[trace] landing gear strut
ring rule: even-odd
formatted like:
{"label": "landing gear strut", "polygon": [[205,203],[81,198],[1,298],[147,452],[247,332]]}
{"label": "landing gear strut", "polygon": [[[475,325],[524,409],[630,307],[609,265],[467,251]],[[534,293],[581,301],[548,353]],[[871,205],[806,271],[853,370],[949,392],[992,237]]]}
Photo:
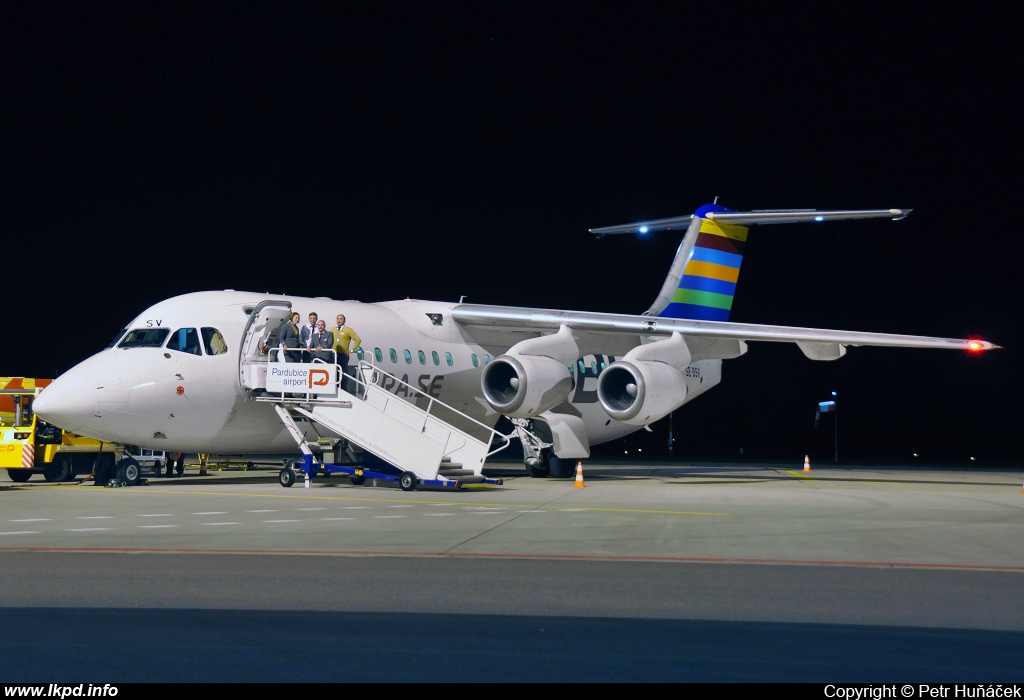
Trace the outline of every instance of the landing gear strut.
{"label": "landing gear strut", "polygon": [[552,444],[541,439],[536,430],[532,421],[527,419],[511,418],[514,429],[513,434],[519,438],[523,447],[525,465],[531,477],[538,478],[544,478],[550,476],[556,478],[563,478],[573,476],[570,463],[563,464],[562,460],[554,454]]}

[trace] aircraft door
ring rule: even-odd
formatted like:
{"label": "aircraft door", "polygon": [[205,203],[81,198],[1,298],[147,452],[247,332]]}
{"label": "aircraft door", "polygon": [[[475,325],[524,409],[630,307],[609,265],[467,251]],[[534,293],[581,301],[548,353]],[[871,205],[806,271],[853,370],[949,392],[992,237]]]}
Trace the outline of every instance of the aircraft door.
{"label": "aircraft door", "polygon": [[291,301],[283,300],[267,300],[258,304],[250,314],[240,346],[239,363],[239,377],[242,387],[248,389],[265,389],[266,383],[267,366],[272,335],[292,311]]}

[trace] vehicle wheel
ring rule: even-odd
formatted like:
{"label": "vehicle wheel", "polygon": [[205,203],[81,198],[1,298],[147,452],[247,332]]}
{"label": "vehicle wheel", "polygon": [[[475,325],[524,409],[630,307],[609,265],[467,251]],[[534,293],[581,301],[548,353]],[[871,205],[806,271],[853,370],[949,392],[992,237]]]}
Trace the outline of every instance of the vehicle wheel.
{"label": "vehicle wheel", "polygon": [[354,474],[350,476],[350,481],[352,485],[359,486],[365,483],[365,476],[361,475],[354,475]]}
{"label": "vehicle wheel", "polygon": [[68,479],[73,473],[71,462],[69,457],[65,456],[59,456],[52,462],[46,465],[44,469],[44,477],[47,482],[59,482]]}
{"label": "vehicle wheel", "polygon": [[7,472],[12,481],[19,483],[27,482],[32,477],[32,471],[28,469],[8,469]]}
{"label": "vehicle wheel", "polygon": [[405,472],[401,475],[399,483],[403,491],[412,491],[416,488],[418,481],[417,477],[412,472]]}
{"label": "vehicle wheel", "polygon": [[138,461],[131,457],[125,457],[118,463],[116,473],[116,478],[125,484],[131,486],[139,485],[141,473],[141,467]]}
{"label": "vehicle wheel", "polygon": [[296,479],[295,471],[288,467],[284,467],[279,474],[279,481],[282,487],[291,487],[294,483]]}

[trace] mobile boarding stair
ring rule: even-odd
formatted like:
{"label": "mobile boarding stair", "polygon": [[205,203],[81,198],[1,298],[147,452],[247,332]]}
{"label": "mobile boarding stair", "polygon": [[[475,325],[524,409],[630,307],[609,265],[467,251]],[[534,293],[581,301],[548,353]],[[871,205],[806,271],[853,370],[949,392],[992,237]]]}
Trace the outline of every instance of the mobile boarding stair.
{"label": "mobile boarding stair", "polygon": [[[302,455],[302,462],[285,465],[279,475],[281,486],[290,487],[303,472],[307,486],[317,472],[346,474],[356,486],[368,479],[396,483],[408,492],[420,486],[459,488],[477,484],[502,485],[502,480],[483,477],[482,471],[487,458],[510,445],[509,438],[366,361],[359,361],[355,377],[344,375],[341,383],[334,379],[341,375],[339,366],[317,360],[312,363],[269,363],[267,391],[283,387],[274,382],[275,368],[282,372],[322,372],[331,378],[322,384],[316,378],[303,381],[302,393],[278,391],[257,397],[257,401],[273,403],[279,417],[295,440]],[[377,469],[358,463],[334,464],[316,458],[327,454],[319,447],[336,441],[329,439],[309,440],[299,422],[312,422],[315,433],[320,425],[349,443],[347,455],[354,458],[352,444],[388,463]],[[410,399],[399,397],[394,392],[407,393]],[[335,459],[345,453],[335,447]]]}

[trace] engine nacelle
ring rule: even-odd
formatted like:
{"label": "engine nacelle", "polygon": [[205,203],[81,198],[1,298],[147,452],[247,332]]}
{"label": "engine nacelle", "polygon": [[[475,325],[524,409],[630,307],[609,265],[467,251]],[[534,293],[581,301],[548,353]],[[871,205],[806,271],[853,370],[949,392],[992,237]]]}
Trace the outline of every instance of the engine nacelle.
{"label": "engine nacelle", "polygon": [[507,354],[495,358],[485,366],[481,376],[481,385],[485,400],[496,411],[507,416],[519,418],[533,417],[565,401],[571,389],[572,381],[567,365],[551,357],[531,355],[515,355]]}
{"label": "engine nacelle", "polygon": [[667,364],[660,362],[634,361],[618,361],[608,366],[598,377],[597,394],[601,405],[610,417],[627,425],[644,426],[659,420],[684,402],[687,390],[685,378],[678,370]]}

